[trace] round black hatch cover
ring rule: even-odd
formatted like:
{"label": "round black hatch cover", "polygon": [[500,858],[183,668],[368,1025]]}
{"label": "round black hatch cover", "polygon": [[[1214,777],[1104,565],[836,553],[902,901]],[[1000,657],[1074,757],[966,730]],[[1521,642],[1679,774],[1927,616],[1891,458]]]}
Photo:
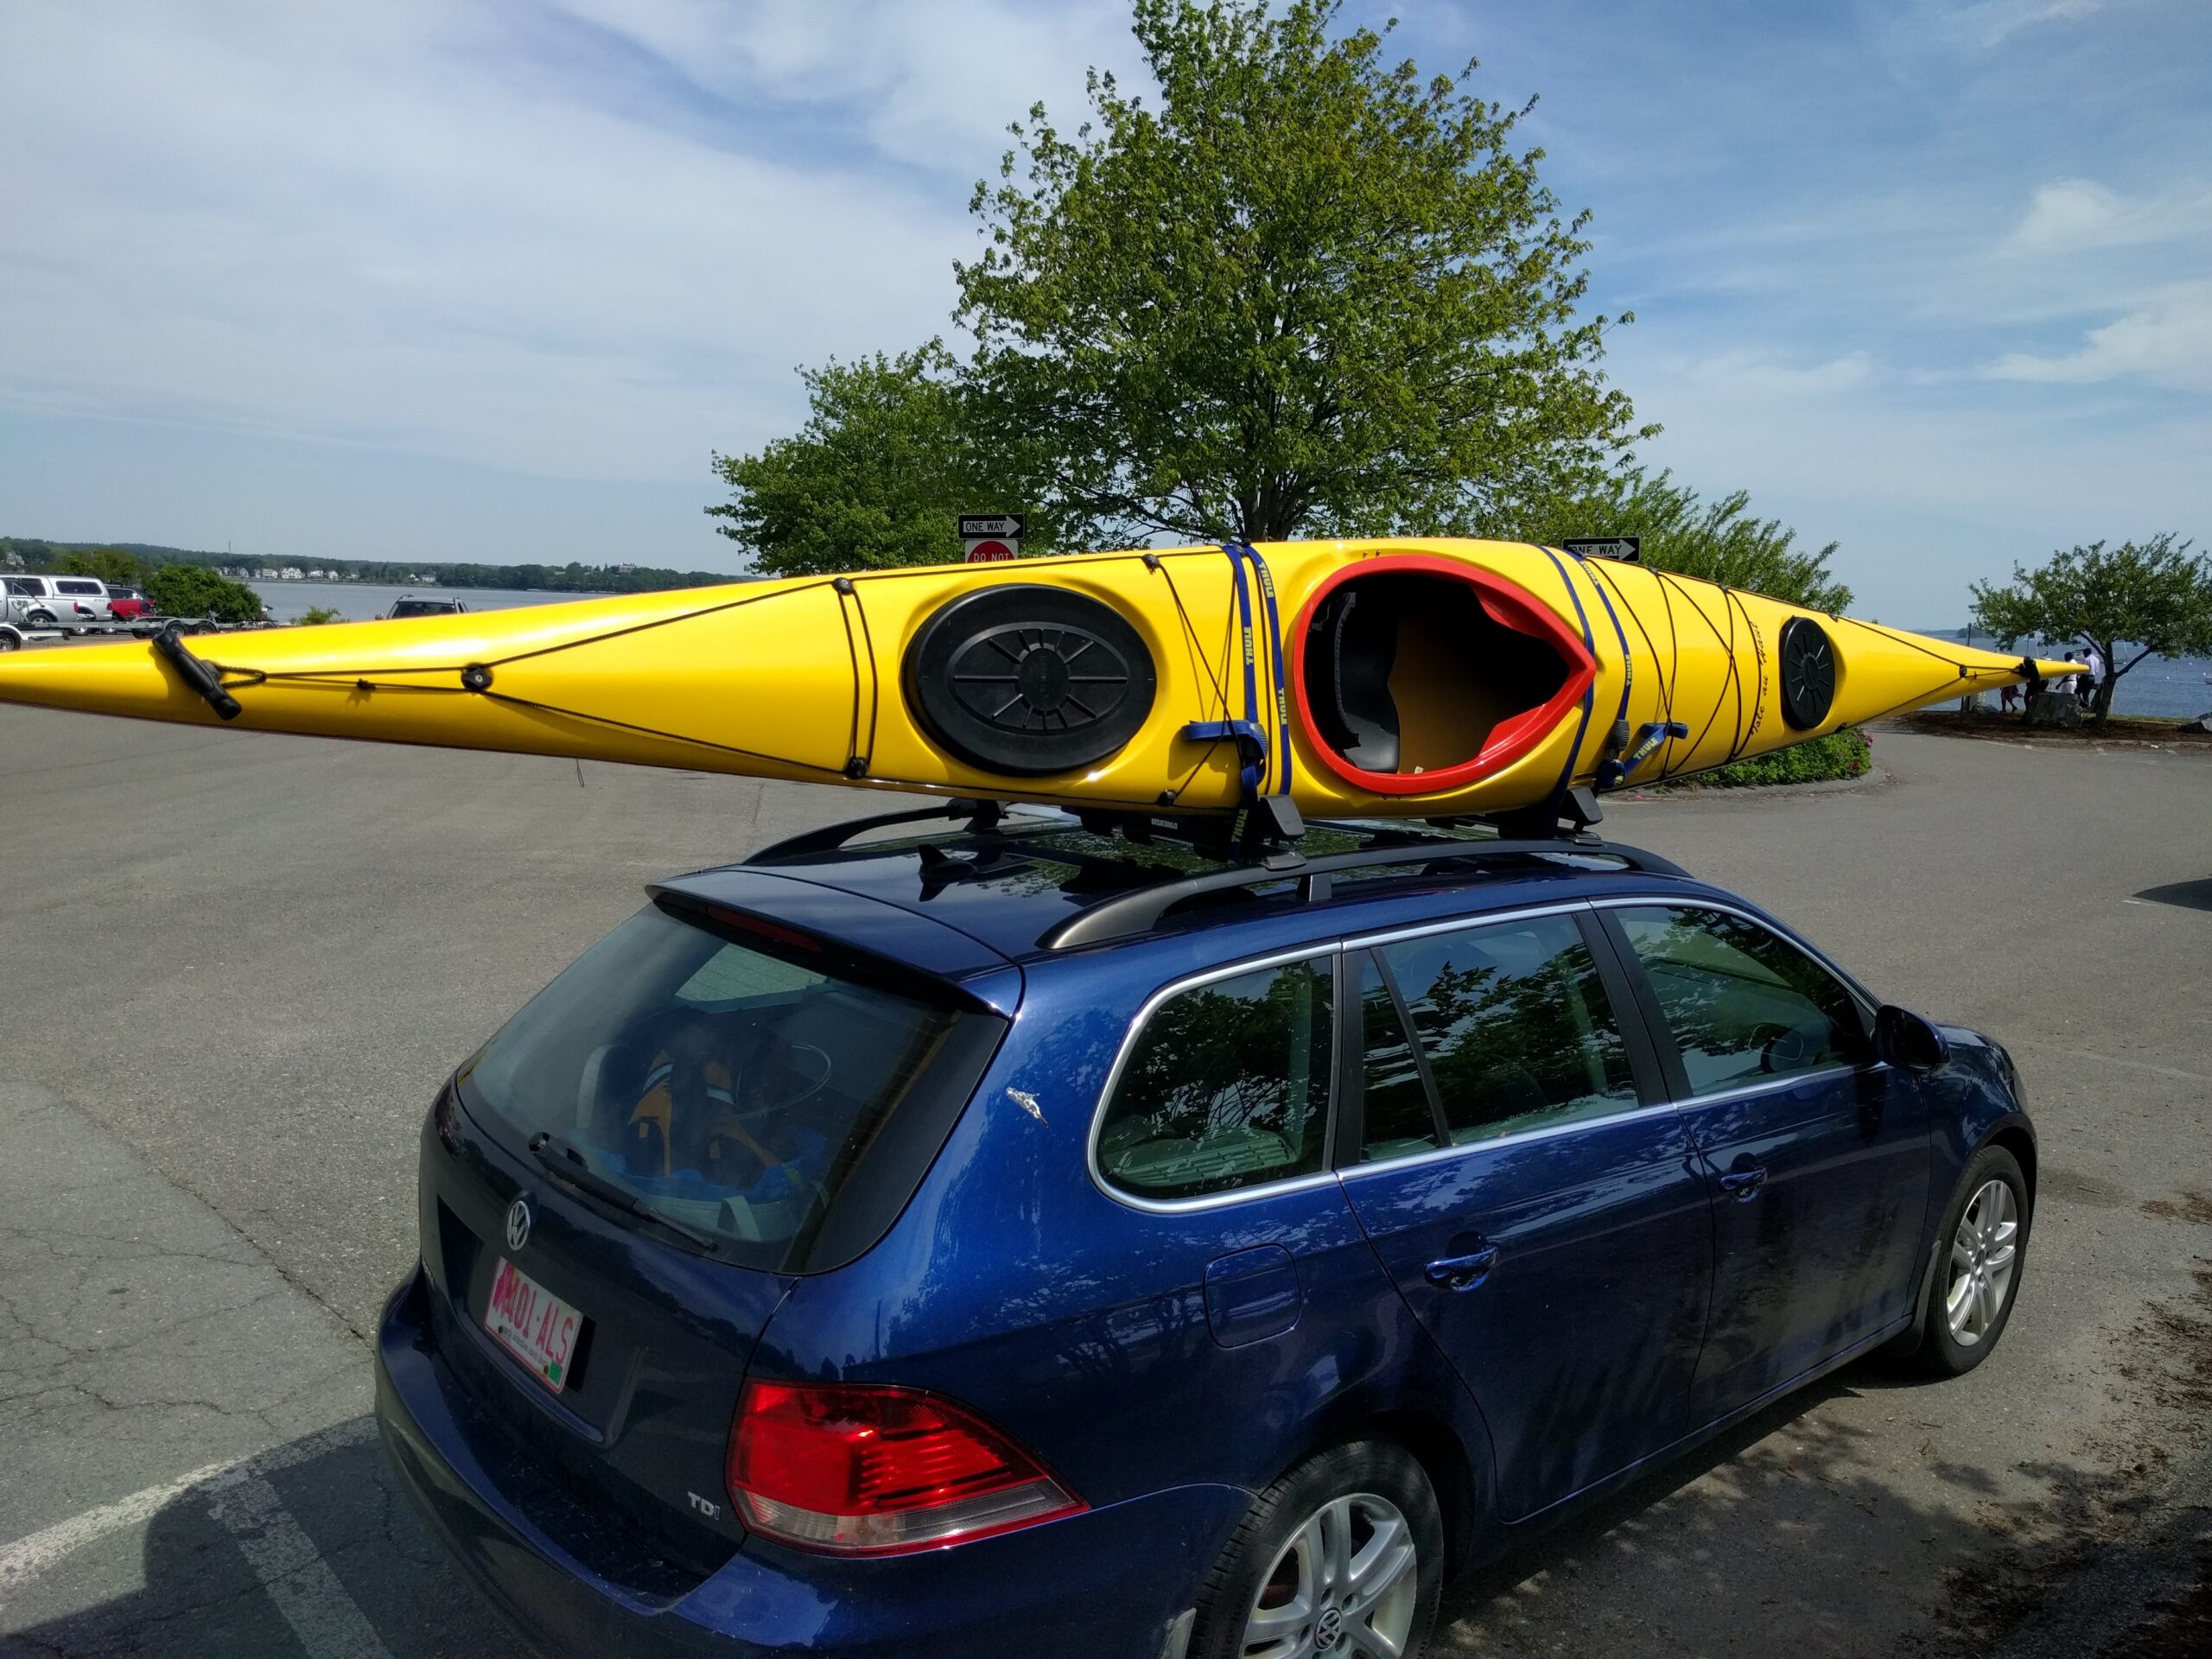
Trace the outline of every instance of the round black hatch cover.
{"label": "round black hatch cover", "polygon": [[906,702],[926,734],[957,758],[986,770],[1014,775],[1046,775],[1086,766],[1116,753],[1138,732],[1151,709],[1157,682],[1148,651],[1135,628],[1112,607],[1083,594],[1035,583],[988,587],[945,604],[925,623],[906,654],[904,676]]}
{"label": "round black hatch cover", "polygon": [[1824,723],[1834,701],[1835,684],[1835,659],[1833,647],[1824,630],[1810,618],[1796,617],[1785,623],[1778,638],[1783,713],[1789,724],[1795,729],[1809,730]]}

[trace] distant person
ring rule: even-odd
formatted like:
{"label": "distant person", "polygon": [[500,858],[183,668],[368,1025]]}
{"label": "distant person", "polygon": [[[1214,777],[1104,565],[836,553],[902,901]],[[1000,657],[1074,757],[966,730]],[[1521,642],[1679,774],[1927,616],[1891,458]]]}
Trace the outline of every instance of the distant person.
{"label": "distant person", "polygon": [[2106,673],[2106,663],[2100,652],[2093,645],[2088,649],[2085,658],[2086,671],[2082,683],[2082,700],[2086,707],[2093,702],[2098,685],[2104,680]]}
{"label": "distant person", "polygon": [[[2056,683],[2053,689],[2061,692],[2079,696],[2080,676],[2077,672],[2061,677]],[[2064,660],[2070,664],[2078,664],[2081,660],[2078,652],[2070,650],[2066,652]]]}

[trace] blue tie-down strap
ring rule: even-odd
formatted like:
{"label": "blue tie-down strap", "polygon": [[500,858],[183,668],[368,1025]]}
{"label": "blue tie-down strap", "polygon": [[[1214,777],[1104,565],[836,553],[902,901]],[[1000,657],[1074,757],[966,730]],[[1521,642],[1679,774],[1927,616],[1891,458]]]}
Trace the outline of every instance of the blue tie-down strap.
{"label": "blue tie-down strap", "polygon": [[1690,734],[1686,723],[1676,721],[1646,723],[1640,728],[1637,741],[1623,758],[1601,762],[1596,772],[1599,789],[1608,790],[1619,786],[1630,774],[1669,739],[1687,739]]}
{"label": "blue tie-down strap", "polygon": [[1258,722],[1244,719],[1189,722],[1180,733],[1185,739],[1201,741],[1233,741],[1242,764],[1241,777],[1246,798],[1255,798],[1265,774],[1268,746],[1266,734]]}

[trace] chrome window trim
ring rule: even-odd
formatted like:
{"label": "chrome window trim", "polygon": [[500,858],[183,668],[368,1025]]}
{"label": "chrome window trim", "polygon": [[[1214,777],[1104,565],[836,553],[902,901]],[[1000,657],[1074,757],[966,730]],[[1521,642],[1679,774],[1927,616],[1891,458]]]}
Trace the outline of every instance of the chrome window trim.
{"label": "chrome window trim", "polygon": [[1583,1130],[1594,1130],[1665,1114],[1680,1116],[1677,1103],[1664,1102],[1593,1116],[1576,1118],[1554,1124],[1521,1130],[1481,1141],[1461,1143],[1346,1166],[1337,1172],[1348,1183],[1372,1173],[1392,1171],[1471,1156],[1504,1147],[1522,1145]]}
{"label": "chrome window trim", "polygon": [[1736,904],[1707,898],[1675,895],[1628,896],[1611,895],[1588,901],[1592,909],[1610,909],[1656,906],[1668,908],[1699,908],[1717,911],[1748,922],[1811,959],[1838,981],[1870,1021],[1882,1003],[1843,968],[1817,947],[1781,931],[1775,924]]}
{"label": "chrome window trim", "polygon": [[1349,951],[1554,914],[1570,914],[1591,909],[1590,900],[1558,901],[1490,912],[1480,912],[1445,921],[1404,926],[1363,935],[1348,936],[1342,942],[1342,950]]}
{"label": "chrome window trim", "polygon": [[[1147,1214],[1177,1215],[1201,1212],[1258,1198],[1335,1185],[1338,1172],[1325,1165],[1335,1129],[1337,1065],[1333,1051],[1339,1034],[1344,943],[1329,941],[1274,952],[1197,973],[1169,982],[1149,995],[1128,1026],[1094,1108],[1086,1144],[1086,1166],[1095,1187],[1115,1203]],[[1131,1053],[1156,1010],[1173,997],[1204,986],[1296,963],[1327,960],[1332,977],[1332,1063],[1327,1071],[1323,1142],[1325,1166],[1319,1171],[1185,1198],[1144,1198],[1117,1186],[1104,1176],[1097,1153],[1105,1115]]]}

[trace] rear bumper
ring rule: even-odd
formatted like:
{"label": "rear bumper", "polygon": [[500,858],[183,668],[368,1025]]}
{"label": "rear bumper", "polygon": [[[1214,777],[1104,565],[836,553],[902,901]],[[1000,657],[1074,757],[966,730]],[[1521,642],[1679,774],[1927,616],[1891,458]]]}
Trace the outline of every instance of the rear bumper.
{"label": "rear bumper", "polygon": [[1178,1614],[1191,1605],[1200,1580],[1250,1499],[1233,1486],[1184,1486],[971,1544],[910,1556],[856,1561],[811,1555],[752,1539],[722,1567],[677,1598],[652,1597],[607,1580],[558,1547],[498,1484],[478,1452],[486,1433],[432,1347],[427,1319],[428,1282],[419,1269],[387,1306],[378,1337],[376,1415],[387,1457],[416,1507],[486,1598],[531,1642],[550,1655],[700,1656],[834,1655],[844,1659],[969,1659],[1052,1652],[1156,1658]]}

